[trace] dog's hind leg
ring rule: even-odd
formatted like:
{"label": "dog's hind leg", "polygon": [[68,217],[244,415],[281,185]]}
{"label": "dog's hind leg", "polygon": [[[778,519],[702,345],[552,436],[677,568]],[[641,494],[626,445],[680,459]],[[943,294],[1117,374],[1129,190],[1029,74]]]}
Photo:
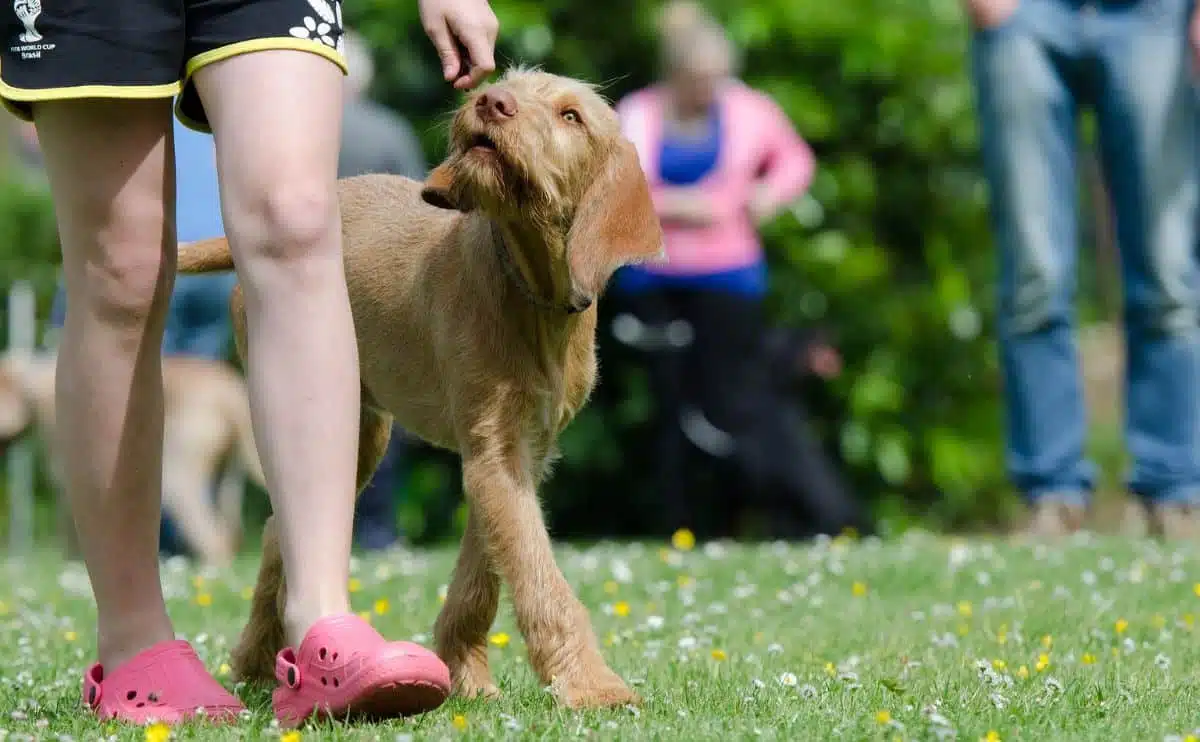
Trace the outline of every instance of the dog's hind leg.
{"label": "dog's hind leg", "polygon": [[264,527],[261,560],[252,598],[250,615],[232,655],[232,665],[236,678],[257,682],[268,682],[274,679],[276,653],[285,646],[286,638],[282,618],[282,611],[286,594],[283,566],[274,516],[269,516]]}
{"label": "dog's hind leg", "polygon": [[[490,422],[469,425],[463,454],[464,489],[491,562],[510,587],[518,626],[526,640],[532,667],[564,706],[575,708],[620,706],[641,701],[608,666],[600,653],[587,610],[577,598],[556,563],[536,492],[537,477],[531,470],[537,457],[522,440],[506,439],[508,433]],[[447,600],[438,623],[449,624],[448,610],[462,606]],[[492,420],[517,420],[516,414],[493,414]]]}
{"label": "dog's hind leg", "polygon": [[[285,646],[286,637],[282,619],[286,598],[286,583],[274,515],[266,520],[262,548],[262,559],[253,595],[250,616],[233,654],[233,667],[238,678],[255,681],[270,681],[274,676],[276,653]],[[359,491],[365,486],[387,447],[391,428],[391,419],[364,405],[361,414],[357,479]]]}
{"label": "dog's hind leg", "polygon": [[434,632],[437,653],[450,669],[456,693],[465,697],[496,697],[500,693],[493,681],[488,664],[487,634],[494,621],[498,609],[500,590],[500,578],[491,567],[478,514],[471,508],[445,603],[436,621]]}

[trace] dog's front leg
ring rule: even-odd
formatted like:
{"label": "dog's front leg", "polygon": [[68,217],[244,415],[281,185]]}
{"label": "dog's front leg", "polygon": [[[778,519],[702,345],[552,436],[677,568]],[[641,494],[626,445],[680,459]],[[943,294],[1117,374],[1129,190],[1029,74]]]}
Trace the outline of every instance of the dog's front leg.
{"label": "dog's front leg", "polygon": [[510,586],[517,622],[529,648],[531,665],[563,705],[574,708],[619,706],[640,700],[606,664],[599,651],[587,611],[579,601],[556,564],[537,498],[528,453],[519,442],[482,441],[464,454],[464,484],[473,518],[478,521],[491,563]]}
{"label": "dog's front leg", "polygon": [[469,513],[452,579],[447,591],[446,600],[435,624],[435,641],[437,653],[449,666],[456,693],[466,697],[495,697],[499,695],[488,666],[487,634],[494,621],[499,604],[500,580],[490,563],[477,512],[472,508]]}

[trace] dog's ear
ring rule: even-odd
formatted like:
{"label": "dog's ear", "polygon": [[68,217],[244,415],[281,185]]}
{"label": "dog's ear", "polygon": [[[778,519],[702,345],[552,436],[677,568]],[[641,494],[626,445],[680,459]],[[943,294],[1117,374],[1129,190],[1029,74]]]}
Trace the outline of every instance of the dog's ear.
{"label": "dog's ear", "polygon": [[426,177],[421,192],[421,198],[428,204],[438,208],[451,210],[468,211],[469,208],[455,182],[455,168],[452,162],[445,161],[434,168]]}
{"label": "dog's ear", "polygon": [[649,188],[636,151],[630,142],[622,137],[607,159],[602,171],[587,188],[577,207],[576,215],[568,234],[567,249],[576,304],[586,307],[600,294],[613,272],[625,265],[663,257],[662,232],[660,222],[654,210]]}

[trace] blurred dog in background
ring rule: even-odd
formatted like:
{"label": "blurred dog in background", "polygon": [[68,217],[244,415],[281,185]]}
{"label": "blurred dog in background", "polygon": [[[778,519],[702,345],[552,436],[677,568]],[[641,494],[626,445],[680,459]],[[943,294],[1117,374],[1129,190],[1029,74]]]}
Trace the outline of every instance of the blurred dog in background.
{"label": "blurred dog in background", "polygon": [[[242,533],[242,509],[246,476],[262,487],[266,487],[251,428],[249,405],[244,380],[230,364],[205,359],[164,356],[165,414],[163,509],[175,522],[190,552],[200,561],[221,566],[231,562],[240,544]],[[55,353],[19,353],[9,352],[0,357],[0,453],[32,431],[41,439],[51,479],[61,499],[63,484],[55,434]],[[58,529],[69,559],[78,555],[74,529],[67,506],[59,503]],[[210,496],[211,483],[220,477],[216,500]]]}

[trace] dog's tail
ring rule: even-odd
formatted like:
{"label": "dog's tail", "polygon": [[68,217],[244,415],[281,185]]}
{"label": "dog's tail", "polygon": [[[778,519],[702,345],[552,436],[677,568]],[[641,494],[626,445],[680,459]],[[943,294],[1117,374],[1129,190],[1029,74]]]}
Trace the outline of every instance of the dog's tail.
{"label": "dog's tail", "polygon": [[179,246],[177,271],[181,273],[206,273],[234,269],[233,256],[226,237],[220,237],[184,243]]}

